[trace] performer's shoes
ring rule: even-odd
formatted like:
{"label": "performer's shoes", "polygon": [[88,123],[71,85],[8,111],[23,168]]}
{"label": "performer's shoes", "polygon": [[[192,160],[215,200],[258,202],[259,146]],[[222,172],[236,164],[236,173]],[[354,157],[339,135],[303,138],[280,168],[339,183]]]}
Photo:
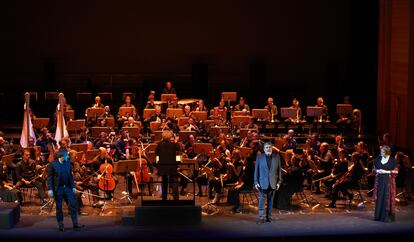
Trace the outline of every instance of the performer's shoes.
{"label": "performer's shoes", "polygon": [[86,212],[81,211],[80,210],[79,215],[85,216],[89,214]]}
{"label": "performer's shoes", "polygon": [[74,225],[73,228],[74,231],[79,231],[83,229],[84,227],[85,229],[85,225],[81,225],[77,224],[78,225]]}
{"label": "performer's shoes", "polygon": [[200,192],[199,192],[195,195],[201,197],[204,195]]}
{"label": "performer's shoes", "polygon": [[262,224],[266,222],[264,219],[259,219],[257,222],[257,224]]}
{"label": "performer's shoes", "polygon": [[64,232],[65,230],[64,225],[59,225],[59,230],[60,232]]}
{"label": "performer's shoes", "polygon": [[274,222],[274,218],[272,217],[267,217],[266,220],[266,222],[271,223],[272,223],[273,220]]}
{"label": "performer's shoes", "polygon": [[352,203],[354,196],[351,192],[349,195],[349,206],[351,209]]}

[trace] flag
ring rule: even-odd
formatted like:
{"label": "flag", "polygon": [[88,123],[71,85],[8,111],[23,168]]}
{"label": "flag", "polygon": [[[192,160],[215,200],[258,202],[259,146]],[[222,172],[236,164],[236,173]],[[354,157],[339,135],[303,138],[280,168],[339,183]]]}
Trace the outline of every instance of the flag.
{"label": "flag", "polygon": [[35,141],[36,139],[35,133],[33,129],[30,115],[28,115],[29,110],[28,112],[27,108],[24,112],[24,116],[22,132],[20,140],[21,147],[24,148],[28,147],[28,133],[30,138],[31,136]]}

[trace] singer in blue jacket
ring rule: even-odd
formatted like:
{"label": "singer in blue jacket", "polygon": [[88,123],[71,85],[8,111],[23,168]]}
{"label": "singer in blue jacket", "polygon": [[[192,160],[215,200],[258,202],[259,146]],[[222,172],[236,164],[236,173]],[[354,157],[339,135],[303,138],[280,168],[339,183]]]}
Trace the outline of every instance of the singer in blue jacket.
{"label": "singer in blue jacket", "polygon": [[56,155],[55,160],[48,165],[48,189],[49,196],[54,197],[56,204],[56,216],[60,231],[64,231],[63,214],[62,205],[63,199],[66,198],[69,208],[74,230],[79,230],[85,226],[78,225],[78,212],[77,201],[75,195],[75,189],[74,180],[71,163],[67,152],[58,152]]}
{"label": "singer in blue jacket", "polygon": [[[273,206],[273,202],[275,191],[279,188],[282,181],[281,168],[281,162],[279,153],[273,153],[273,148],[272,143],[266,142],[264,145],[264,154],[258,155],[256,159],[254,175],[254,184],[256,189],[260,191],[259,202],[259,206],[258,210],[259,214],[259,219],[257,223],[261,224],[265,222],[271,222],[272,220],[271,214]],[[265,201],[267,201],[266,214],[265,213]]]}

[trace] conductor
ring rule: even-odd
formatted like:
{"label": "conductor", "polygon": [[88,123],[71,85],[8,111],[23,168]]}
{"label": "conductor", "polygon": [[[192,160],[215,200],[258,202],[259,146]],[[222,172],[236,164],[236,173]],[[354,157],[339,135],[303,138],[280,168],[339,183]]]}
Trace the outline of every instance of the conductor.
{"label": "conductor", "polygon": [[172,131],[164,131],[162,134],[162,139],[156,148],[156,153],[159,157],[158,166],[158,173],[162,178],[162,200],[167,200],[168,192],[168,184],[171,183],[170,185],[173,191],[173,196],[174,200],[179,200],[178,189],[178,185],[177,181],[178,181],[177,171],[178,165],[176,159],[176,155],[180,150],[179,146],[174,140]]}

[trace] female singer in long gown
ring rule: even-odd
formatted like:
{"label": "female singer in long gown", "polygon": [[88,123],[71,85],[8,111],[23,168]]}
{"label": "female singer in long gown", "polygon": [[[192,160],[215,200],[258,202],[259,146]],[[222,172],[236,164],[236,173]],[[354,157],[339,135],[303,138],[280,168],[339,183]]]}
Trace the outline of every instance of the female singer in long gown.
{"label": "female singer in long gown", "polygon": [[375,211],[374,216],[375,220],[379,221],[388,222],[395,221],[395,206],[396,186],[395,179],[398,173],[398,168],[396,160],[391,156],[391,149],[387,146],[383,146],[381,149],[381,155],[375,160],[373,172],[375,172],[375,183],[374,187],[373,198],[375,201]]}

